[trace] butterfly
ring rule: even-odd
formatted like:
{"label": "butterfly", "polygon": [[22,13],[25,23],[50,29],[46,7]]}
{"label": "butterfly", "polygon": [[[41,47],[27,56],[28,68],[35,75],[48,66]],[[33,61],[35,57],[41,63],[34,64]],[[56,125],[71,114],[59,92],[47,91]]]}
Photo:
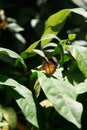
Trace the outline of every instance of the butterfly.
{"label": "butterfly", "polygon": [[0,9],[0,29],[4,29],[2,30],[6,29],[8,23],[7,22],[4,12],[4,10]]}
{"label": "butterfly", "polygon": [[52,58],[47,59],[49,60],[43,59],[42,63],[42,67],[45,71],[46,74],[49,75],[53,74],[56,70],[58,63],[58,61],[56,57],[50,57]]}

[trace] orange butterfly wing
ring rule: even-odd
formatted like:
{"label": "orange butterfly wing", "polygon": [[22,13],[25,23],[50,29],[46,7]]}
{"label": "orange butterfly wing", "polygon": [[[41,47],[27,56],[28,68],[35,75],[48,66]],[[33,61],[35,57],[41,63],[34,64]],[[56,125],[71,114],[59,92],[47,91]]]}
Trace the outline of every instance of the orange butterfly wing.
{"label": "orange butterfly wing", "polygon": [[54,73],[56,69],[56,65],[57,66],[55,62],[50,59],[51,60],[45,61],[47,60],[44,60],[42,65],[44,70],[45,70],[46,74],[49,75]]}

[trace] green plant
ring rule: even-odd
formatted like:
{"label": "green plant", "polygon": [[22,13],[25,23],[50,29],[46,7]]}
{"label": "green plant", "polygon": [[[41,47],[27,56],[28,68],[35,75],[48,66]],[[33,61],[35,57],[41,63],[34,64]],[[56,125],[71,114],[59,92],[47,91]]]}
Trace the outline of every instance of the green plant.
{"label": "green plant", "polygon": [[[78,96],[83,93],[87,92],[87,79],[86,81],[87,75],[87,50],[86,33],[84,39],[79,39],[80,31],[77,33],[74,31],[69,32],[69,33],[66,39],[62,39],[58,36],[60,32],[62,32],[64,27],[65,27],[68,17],[72,18],[72,13],[78,15],[80,15],[80,17],[82,21],[82,27],[85,26],[87,17],[87,13],[84,9],[80,8],[75,8],[77,9],[64,9],[54,14],[48,18],[45,25],[45,29],[42,36],[40,40],[37,41],[32,44],[24,51],[20,54],[20,55],[13,51],[9,49],[4,48],[0,48],[0,60],[2,61],[3,65],[0,69],[0,85],[1,93],[3,89],[3,94],[6,90],[6,94],[8,98],[5,98],[5,102],[0,105],[7,105],[11,103],[14,98],[16,100],[15,101],[24,114],[26,119],[34,126],[42,130],[45,129],[49,129],[47,128],[49,127],[45,128],[47,118],[51,116],[50,112],[48,113],[47,109],[49,108],[53,108],[56,112],[67,120],[67,122],[70,122],[76,126],[75,129],[81,129],[82,125],[81,121],[83,110],[83,106],[81,102],[79,101]],[[44,59],[48,60],[49,57],[55,56],[56,55],[60,55],[60,58],[58,60],[58,66],[56,70],[53,74],[54,75],[46,75],[46,74],[42,67],[42,60]],[[60,128],[61,130],[66,128],[69,129],[69,127],[65,126],[64,128]],[[71,125],[71,129],[73,129],[73,125]]]}

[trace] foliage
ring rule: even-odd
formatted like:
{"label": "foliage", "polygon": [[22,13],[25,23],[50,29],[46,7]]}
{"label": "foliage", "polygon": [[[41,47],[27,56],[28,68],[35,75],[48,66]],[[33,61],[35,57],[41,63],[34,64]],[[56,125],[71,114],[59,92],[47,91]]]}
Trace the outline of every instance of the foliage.
{"label": "foliage", "polygon": [[[87,58],[87,33],[84,31],[87,25],[87,11],[83,8],[73,8],[69,9],[62,9],[55,13],[49,16],[45,23],[45,27],[43,32],[40,36],[38,41],[33,42],[28,46],[27,39],[24,34],[23,36],[24,28],[20,26],[22,26],[26,21],[22,21],[19,25],[15,19],[5,16],[3,10],[1,10],[1,21],[0,28],[2,40],[1,39],[2,44],[4,40],[3,34],[6,38],[8,46],[4,45],[0,47],[0,89],[0,127],[8,126],[12,129],[16,128],[17,116],[15,111],[20,110],[29,124],[29,128],[44,130],[45,128],[46,130],[53,129],[51,130],[58,129],[62,130],[69,129],[83,129],[84,122],[86,114],[84,114],[85,110],[84,106],[86,106],[87,101],[85,101],[87,89]],[[57,68],[53,74],[47,75],[45,70],[43,69],[42,64],[44,59],[48,62],[50,57],[51,58],[57,56],[59,56],[57,60]],[[14,48],[12,42],[11,48],[8,42],[9,38],[5,35],[11,36],[11,41],[13,41],[17,49]],[[25,11],[29,13],[26,9],[21,10],[25,15]],[[79,19],[80,23],[76,23],[75,18]],[[16,44],[19,43],[20,45]]]}

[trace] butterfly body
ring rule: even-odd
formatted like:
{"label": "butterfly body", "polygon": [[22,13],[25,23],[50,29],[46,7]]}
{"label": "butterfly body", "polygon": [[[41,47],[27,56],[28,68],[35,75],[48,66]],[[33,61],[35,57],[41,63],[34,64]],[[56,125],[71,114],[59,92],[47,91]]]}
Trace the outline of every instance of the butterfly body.
{"label": "butterfly body", "polygon": [[53,57],[49,59],[48,60],[44,59],[42,65],[43,69],[44,69],[46,74],[49,75],[53,74],[55,71],[57,67],[57,59],[54,57]]}

